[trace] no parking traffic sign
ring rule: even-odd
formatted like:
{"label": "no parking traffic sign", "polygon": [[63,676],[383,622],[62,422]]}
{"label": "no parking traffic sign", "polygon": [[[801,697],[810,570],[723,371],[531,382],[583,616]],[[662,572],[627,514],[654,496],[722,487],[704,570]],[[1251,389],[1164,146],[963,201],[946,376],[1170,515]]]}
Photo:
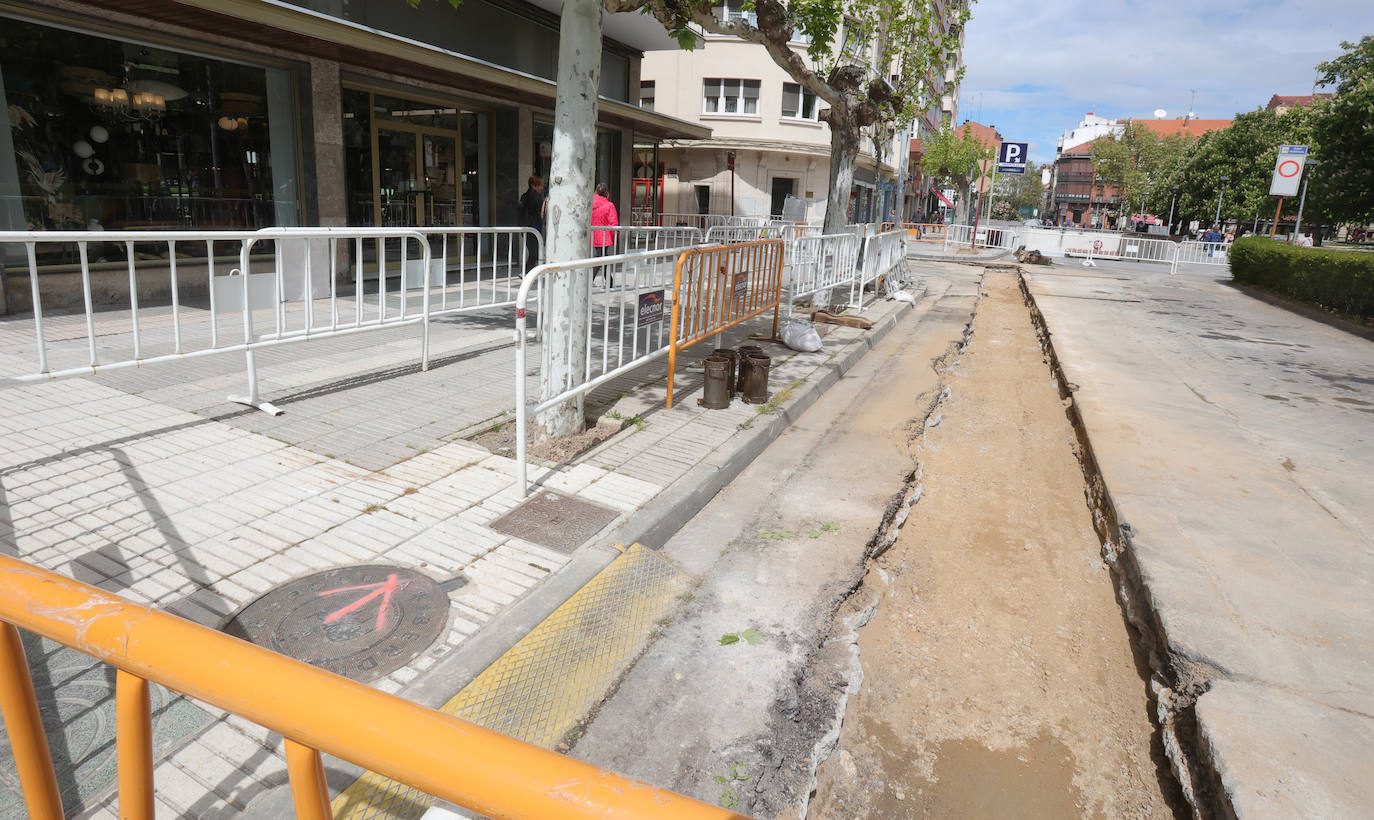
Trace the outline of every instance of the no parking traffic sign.
{"label": "no parking traffic sign", "polygon": [[1269,192],[1270,196],[1296,196],[1307,156],[1308,147],[1303,145],[1280,145]]}

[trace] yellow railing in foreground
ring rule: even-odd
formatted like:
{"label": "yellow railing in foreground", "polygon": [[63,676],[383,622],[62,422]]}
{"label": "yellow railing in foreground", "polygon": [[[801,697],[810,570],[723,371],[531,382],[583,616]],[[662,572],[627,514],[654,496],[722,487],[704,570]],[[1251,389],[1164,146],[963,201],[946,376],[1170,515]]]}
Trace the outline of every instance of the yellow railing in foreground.
{"label": "yellow railing in foreground", "polygon": [[117,667],[116,710],[120,815],[126,818],[153,818],[153,779],[148,680],[256,722],[284,736],[287,764],[297,816],[314,820],[330,817],[321,751],[494,818],[741,818],[738,814],[626,778],[443,714],[163,612],[156,611],[13,558],[0,555],[0,703],[30,817],[36,820],[61,820],[64,811],[17,626],[83,652]]}

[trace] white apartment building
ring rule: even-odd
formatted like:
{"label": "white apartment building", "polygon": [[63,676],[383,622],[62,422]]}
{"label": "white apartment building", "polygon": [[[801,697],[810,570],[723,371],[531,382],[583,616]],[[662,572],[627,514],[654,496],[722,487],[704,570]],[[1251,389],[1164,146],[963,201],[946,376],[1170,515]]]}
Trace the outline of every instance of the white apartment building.
{"label": "white apartment building", "polygon": [[[794,82],[759,45],[728,36],[705,35],[704,46],[692,51],[661,51],[646,53],[641,66],[640,105],[659,113],[711,127],[712,137],[704,140],[669,139],[658,144],[658,175],[662,180],[659,211],[668,214],[781,215],[788,196],[806,201],[805,219],[823,219],[829,179],[830,131],[817,117],[826,104]],[[907,213],[901,200],[911,166],[908,147],[919,126],[883,138],[880,145],[870,136],[863,138],[850,205],[851,221],[884,220],[891,212]],[[942,68],[928,77],[930,105],[953,107],[957,89],[945,84],[946,72]],[[737,0],[716,7],[718,16],[746,17]],[[636,177],[653,172],[651,165],[636,166]],[[804,54],[808,43],[799,39],[791,47]],[[653,187],[636,180],[637,191]]]}

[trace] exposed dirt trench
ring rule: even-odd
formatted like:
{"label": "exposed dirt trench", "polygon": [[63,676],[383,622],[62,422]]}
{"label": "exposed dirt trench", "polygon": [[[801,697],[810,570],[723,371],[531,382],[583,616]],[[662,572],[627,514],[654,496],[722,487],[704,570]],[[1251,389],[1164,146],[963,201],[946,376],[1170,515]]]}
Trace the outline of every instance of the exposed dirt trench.
{"label": "exposed dirt trench", "polygon": [[921,466],[920,496],[890,547],[872,562],[862,587],[852,598],[855,610],[877,601],[871,620],[857,632],[863,684],[850,693],[837,745],[821,765],[807,815],[812,818],[1023,817],[1173,817],[1189,813],[1172,776],[1150,714],[1149,669],[1119,606],[1088,504],[1074,435],[1014,272],[988,271],[969,346],[946,366],[944,400],[910,447]]}

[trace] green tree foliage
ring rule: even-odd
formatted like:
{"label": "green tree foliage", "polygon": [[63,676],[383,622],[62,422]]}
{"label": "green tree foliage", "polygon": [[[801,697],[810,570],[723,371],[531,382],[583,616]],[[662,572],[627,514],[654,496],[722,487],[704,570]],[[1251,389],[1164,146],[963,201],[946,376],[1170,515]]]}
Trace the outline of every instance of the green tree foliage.
{"label": "green tree foliage", "polygon": [[1038,209],[1043,204],[1043,189],[1039,167],[1028,161],[1024,174],[1019,175],[1011,174],[998,175],[994,188],[994,201],[991,216],[996,219],[1018,220],[1023,218],[1022,213],[1025,209]]}
{"label": "green tree foliage", "polygon": [[971,212],[970,186],[976,175],[975,162],[980,159],[992,159],[993,151],[973,137],[969,129],[959,133],[947,123],[939,130],[922,139],[922,168],[926,174],[933,177],[940,183],[948,183],[957,190],[959,195],[957,220],[962,223],[967,221]]}
{"label": "green tree foliage", "polygon": [[[1229,129],[1204,133],[1172,174],[1167,175],[1161,188],[1180,187],[1175,220],[1195,220],[1208,225],[1214,220],[1219,195],[1222,203],[1221,217],[1247,222],[1257,216],[1272,216],[1277,201],[1267,193],[1280,144],[1311,144],[1311,132],[1309,121],[1313,112],[1304,108],[1295,108],[1280,116],[1273,111],[1259,110],[1237,115]],[[1315,203],[1309,198],[1308,207],[1313,208]],[[1228,177],[1224,184],[1224,196],[1222,176]]]}
{"label": "green tree foliage", "polygon": [[1133,212],[1157,210],[1161,200],[1167,205],[1169,199],[1166,181],[1176,172],[1192,147],[1192,141],[1182,136],[1161,137],[1152,130],[1128,120],[1121,133],[1111,138],[1103,138],[1093,142],[1091,157],[1098,185],[1116,187],[1123,206]]}
{"label": "green tree foliage", "polygon": [[1312,187],[1319,208],[1335,220],[1365,223],[1374,220],[1374,36],[1366,35],[1358,43],[1342,42],[1344,53],[1335,59],[1317,65],[1322,86],[1335,86],[1334,98],[1315,107],[1311,113],[1311,134],[1315,143],[1312,154],[1320,163],[1312,172]]}
{"label": "green tree foliage", "polygon": [[[825,225],[827,231],[840,229],[846,221],[853,171],[864,129],[870,129],[875,145],[884,145],[895,132],[908,126],[929,101],[921,95],[926,75],[940,70],[958,50],[971,1],[943,4],[943,12],[933,0],[749,0],[743,7],[754,15],[724,20],[716,17],[715,0],[603,0],[608,11],[617,12],[639,10],[652,15],[688,48],[695,43],[694,26],[709,33],[734,36],[762,46],[778,66],[827,105],[819,115],[831,130],[830,182]],[[944,34],[932,34],[942,28],[938,16],[949,22]],[[804,50],[793,45],[803,38],[809,43]]]}

